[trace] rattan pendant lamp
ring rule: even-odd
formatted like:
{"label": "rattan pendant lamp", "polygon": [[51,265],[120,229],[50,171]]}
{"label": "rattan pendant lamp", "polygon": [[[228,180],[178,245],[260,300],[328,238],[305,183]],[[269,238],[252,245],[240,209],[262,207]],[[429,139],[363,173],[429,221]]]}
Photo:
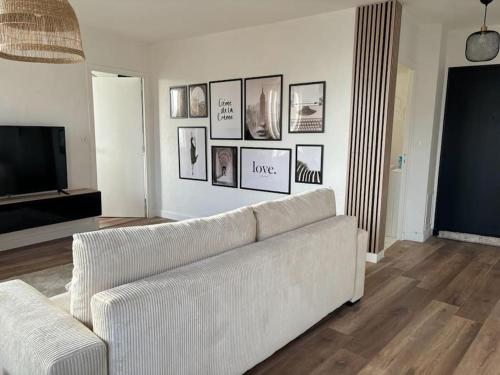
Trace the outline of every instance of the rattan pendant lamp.
{"label": "rattan pendant lamp", "polygon": [[79,24],[75,12],[67,0],[0,0],[0,57],[10,60],[41,63],[64,64],[80,63],[84,61],[85,57],[83,50]]}

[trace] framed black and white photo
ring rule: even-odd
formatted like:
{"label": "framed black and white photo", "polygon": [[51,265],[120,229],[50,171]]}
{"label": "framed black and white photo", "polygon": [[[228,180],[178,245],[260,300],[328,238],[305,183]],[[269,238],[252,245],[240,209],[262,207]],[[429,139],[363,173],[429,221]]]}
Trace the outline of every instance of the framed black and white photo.
{"label": "framed black and white photo", "polygon": [[289,133],[321,133],[325,131],[325,103],[326,81],[314,82],[309,83],[293,84],[289,86]]}
{"label": "framed black and white photo", "polygon": [[238,184],[237,180],[238,174],[238,148],[230,146],[212,146],[212,185],[219,186],[237,188]]}
{"label": "framed black and white photo", "polygon": [[295,182],[299,183],[314,184],[323,184],[323,161],[324,145],[296,145],[296,159],[295,178]]}
{"label": "framed black and white photo", "polygon": [[189,85],[189,117],[194,118],[204,118],[208,117],[207,83],[205,83],[199,84]]}
{"label": "framed black and white photo", "polygon": [[210,139],[226,139],[239,140],[243,139],[243,108],[242,104],[243,84],[242,79],[231,79],[233,80],[213,81],[209,83],[210,103]]}
{"label": "framed black and white photo", "polygon": [[281,140],[282,124],[282,87],[283,75],[268,76],[249,78],[245,79],[245,140]]}
{"label": "framed black and white photo", "polygon": [[262,148],[240,147],[240,185],[241,189],[254,190],[279,193],[284,194],[290,194],[291,188],[290,174],[291,168],[291,149],[274,148]]}
{"label": "framed black and white photo", "polygon": [[175,87],[170,87],[170,117],[173,119],[188,118],[188,105],[187,90],[187,86],[177,86]]}
{"label": "framed black and white photo", "polygon": [[178,146],[179,168],[179,178],[183,179],[207,181],[207,148],[206,127],[178,127]]}

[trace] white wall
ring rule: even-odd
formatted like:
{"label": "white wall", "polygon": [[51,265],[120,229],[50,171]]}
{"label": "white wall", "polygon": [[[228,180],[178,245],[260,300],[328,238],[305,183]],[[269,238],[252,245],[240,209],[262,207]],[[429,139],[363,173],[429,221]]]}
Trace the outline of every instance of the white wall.
{"label": "white wall", "polygon": [[[69,189],[95,187],[95,168],[92,144],[92,124],[90,111],[90,79],[87,65],[94,65],[146,72],[150,72],[149,47],[91,30],[81,30],[87,59],[86,64],[72,65],[57,65],[16,62],[0,59],[0,125],[49,125],[66,127]],[[44,237],[38,230],[34,240]],[[9,235],[9,243],[19,244]],[[57,233],[57,227],[51,226],[51,233]],[[17,237],[27,237],[24,232]],[[0,235],[0,250],[2,247],[2,238]]]}
{"label": "white wall", "polygon": [[[169,86],[205,82],[212,80],[250,77],[262,75],[283,74],[283,129],[281,142],[235,141],[208,141],[208,145],[229,145],[259,147],[281,147],[292,148],[292,194],[316,187],[314,185],[294,184],[295,143],[325,144],[324,173],[324,185],[333,187],[336,193],[339,213],[344,211],[348,153],[353,56],[355,9],[343,11],[262,26],[244,29],[153,46],[152,62],[154,70],[159,79],[158,84],[157,122],[159,129],[161,156],[161,185],[162,215],[173,218],[199,217],[209,215],[252,203],[282,196],[277,194],[211,186],[210,147],[208,151],[208,182],[182,180],[178,179],[177,126],[206,126],[208,135],[209,119],[198,119],[172,120],[169,116]],[[327,80],[326,105],[326,134],[292,135],[288,133],[288,84],[319,80]]]}

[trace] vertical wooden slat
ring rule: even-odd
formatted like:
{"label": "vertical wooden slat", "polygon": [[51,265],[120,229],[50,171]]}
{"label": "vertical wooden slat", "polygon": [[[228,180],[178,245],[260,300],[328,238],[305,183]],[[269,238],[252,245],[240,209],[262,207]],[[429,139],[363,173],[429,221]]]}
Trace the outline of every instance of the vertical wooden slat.
{"label": "vertical wooden slat", "polygon": [[347,214],[357,216],[360,227],[369,231],[369,252],[376,253],[383,249],[385,236],[385,223],[393,116],[400,26],[402,6],[395,0],[359,7],[356,13],[357,25],[356,23],[353,96],[351,118],[349,168],[346,200]]}

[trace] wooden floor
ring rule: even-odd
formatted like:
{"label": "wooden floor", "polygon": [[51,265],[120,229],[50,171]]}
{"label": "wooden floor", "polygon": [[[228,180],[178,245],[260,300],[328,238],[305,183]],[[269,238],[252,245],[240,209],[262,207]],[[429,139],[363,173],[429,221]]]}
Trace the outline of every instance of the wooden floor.
{"label": "wooden floor", "polygon": [[[500,248],[469,244],[433,238],[423,244],[402,241],[395,244],[386,252],[386,257],[378,265],[368,264],[364,298],[357,304],[340,308],[303,335],[248,372],[248,374],[398,374],[457,374],[461,375],[500,374]],[[0,280],[6,278],[71,262],[71,238],[0,253]],[[139,225],[161,222],[163,219],[141,220],[134,219],[122,220],[103,219],[101,225]]]}
{"label": "wooden floor", "polygon": [[[0,280],[2,280],[24,274],[38,271],[57,266],[72,263],[72,238],[65,238],[44,243],[6,251],[0,251]],[[101,229],[134,225],[143,225],[154,224],[169,221],[161,218],[152,218],[148,219],[140,218],[98,218],[98,224]]]}
{"label": "wooden floor", "polygon": [[433,238],[426,243],[397,242],[386,253],[386,257],[379,265],[368,265],[365,296],[360,302],[352,306],[344,306],[264,362],[252,369],[248,374],[376,374],[437,374],[441,375],[454,374],[466,375],[487,374],[500,374],[500,248],[469,244]]}

